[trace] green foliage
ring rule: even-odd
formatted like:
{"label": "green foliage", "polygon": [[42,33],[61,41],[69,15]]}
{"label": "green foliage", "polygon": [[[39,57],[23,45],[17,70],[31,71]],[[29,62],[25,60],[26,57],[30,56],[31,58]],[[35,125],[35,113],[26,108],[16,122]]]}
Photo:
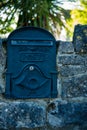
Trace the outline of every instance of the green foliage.
{"label": "green foliage", "polygon": [[28,26],[33,26],[42,27],[47,29],[53,32],[53,33],[56,32],[60,33],[62,27],[67,27],[64,25],[66,25],[65,21],[70,17],[69,12],[69,11],[64,9],[61,7],[62,3],[63,2],[58,2],[58,0],[26,0],[1,0],[0,3],[0,33],[4,33],[11,32],[14,28],[14,26],[12,25],[16,24],[18,28],[19,27]]}
{"label": "green foliage", "polygon": [[14,15],[16,11],[13,5],[15,4],[11,1],[13,0],[1,0],[0,3],[0,33],[4,34],[8,32],[11,32],[14,28],[11,26],[14,24],[15,20],[15,15]]}
{"label": "green foliage", "polygon": [[78,24],[82,24],[83,25],[87,24],[87,0],[80,0],[80,7],[77,9],[73,9],[70,14],[71,14],[71,19],[68,19],[67,21],[67,25],[68,29],[67,33],[69,37],[73,37],[72,36],[74,30],[74,26]]}

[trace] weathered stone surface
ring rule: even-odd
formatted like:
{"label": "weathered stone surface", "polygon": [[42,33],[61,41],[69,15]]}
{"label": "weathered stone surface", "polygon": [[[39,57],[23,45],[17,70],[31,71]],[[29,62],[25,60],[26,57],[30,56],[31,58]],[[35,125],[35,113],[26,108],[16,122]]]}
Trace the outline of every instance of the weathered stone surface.
{"label": "weathered stone surface", "polygon": [[72,53],[74,52],[74,48],[72,42],[60,42],[59,49],[58,50],[58,54],[69,53],[67,54]]}
{"label": "weathered stone surface", "polygon": [[[57,127],[52,127],[50,126],[46,129],[38,129],[41,130],[87,130],[87,125],[85,124],[81,125],[75,124],[74,125],[70,124],[71,125],[67,125],[63,127],[59,127],[55,128]],[[24,130],[25,130],[25,129],[24,128]]]}
{"label": "weathered stone surface", "polygon": [[1,102],[0,105],[0,129],[4,129],[17,128],[32,128],[41,127],[45,125],[46,119],[46,106],[44,106],[44,105],[37,102],[38,103],[34,102],[11,102],[7,103]]}
{"label": "weathered stone surface", "polygon": [[[63,103],[58,101],[57,103],[57,101],[52,103],[49,105],[51,106],[51,104],[54,104],[54,108],[53,106],[51,110],[51,108],[49,110],[48,108],[48,113],[47,117],[48,121],[48,124],[54,128],[56,127],[57,128],[65,126],[72,124],[72,125],[75,124],[81,125],[85,123],[86,125],[87,121],[87,103],[83,102],[85,103],[71,102],[67,102]],[[66,130],[66,129],[67,128],[63,129]]]}
{"label": "weathered stone surface", "polygon": [[58,56],[57,60],[58,64],[69,65],[87,65],[87,55],[83,55],[73,54],[67,54],[69,55],[65,54],[67,55],[58,55]]}
{"label": "weathered stone surface", "polygon": [[3,93],[5,90],[5,81],[4,80],[5,78],[3,73],[4,73],[6,61],[6,57],[4,53],[4,52],[1,41],[0,39],[0,93]]}
{"label": "weathered stone surface", "polygon": [[87,74],[83,75],[80,75],[72,77],[63,78],[62,81],[62,97],[69,97],[67,98],[74,97],[87,97]]}
{"label": "weathered stone surface", "polygon": [[73,42],[76,52],[85,53],[87,53],[87,25],[77,25],[75,28],[74,33]]}
{"label": "weathered stone surface", "polygon": [[[85,26],[78,25],[75,31],[74,38],[75,42],[64,42],[60,42],[60,44],[58,50],[57,60],[58,72],[58,99],[48,99],[43,102],[43,100],[22,100],[8,100],[4,98],[3,98],[2,94],[5,90],[5,84],[3,72],[4,72],[6,59],[2,45],[1,43],[0,46],[0,129],[3,130],[7,129],[8,130],[59,130],[87,130],[87,79],[87,53],[86,55],[87,50],[86,46],[87,36],[87,28],[85,28]],[[75,53],[74,49],[75,47],[75,49],[77,53]],[[65,100],[61,100],[62,97]],[[47,106],[48,103],[48,108]]]}
{"label": "weathered stone surface", "polygon": [[87,67],[82,65],[77,65],[79,66],[75,65],[67,65],[65,66],[60,66],[58,67],[58,71],[60,74],[60,75],[64,77],[77,75],[86,73],[87,71]]}
{"label": "weathered stone surface", "polygon": [[58,96],[59,99],[61,96],[62,86],[61,81],[62,83],[61,78],[58,74],[57,84]]}

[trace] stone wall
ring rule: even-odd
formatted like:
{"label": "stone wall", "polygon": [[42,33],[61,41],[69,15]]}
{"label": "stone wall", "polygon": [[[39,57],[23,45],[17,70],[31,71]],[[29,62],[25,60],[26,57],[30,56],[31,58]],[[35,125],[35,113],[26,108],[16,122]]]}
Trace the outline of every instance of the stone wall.
{"label": "stone wall", "polygon": [[71,42],[64,42],[60,41],[59,46],[57,50],[57,58],[58,78],[58,82],[57,86],[58,90],[58,98],[54,99],[36,99],[16,100],[11,100],[4,98],[5,86],[5,78],[6,58],[6,54],[4,49],[0,41],[0,129],[3,130],[5,129],[10,130],[87,130],[87,26],[77,25],[75,29],[74,34],[73,41]]}

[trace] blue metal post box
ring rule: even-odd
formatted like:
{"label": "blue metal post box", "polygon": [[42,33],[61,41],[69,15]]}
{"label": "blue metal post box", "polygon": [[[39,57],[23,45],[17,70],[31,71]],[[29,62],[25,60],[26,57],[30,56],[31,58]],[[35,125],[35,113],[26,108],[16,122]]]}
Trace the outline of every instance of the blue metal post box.
{"label": "blue metal post box", "polygon": [[56,41],[52,34],[45,30],[40,28],[34,27],[25,27],[16,30],[11,33],[7,40],[7,63],[6,82],[6,90],[5,94],[7,98],[53,98],[57,97],[57,80],[56,61]]}

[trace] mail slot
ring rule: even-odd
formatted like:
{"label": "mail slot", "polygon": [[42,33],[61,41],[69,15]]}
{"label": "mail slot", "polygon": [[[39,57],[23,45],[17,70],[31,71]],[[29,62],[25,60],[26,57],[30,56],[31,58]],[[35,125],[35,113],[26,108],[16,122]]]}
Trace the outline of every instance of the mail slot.
{"label": "mail slot", "polygon": [[7,63],[6,82],[6,89],[5,94],[7,98],[31,98],[53,98],[57,97],[57,79],[56,60],[56,41],[52,34],[45,30],[40,28],[32,27],[23,27],[25,28],[21,28],[14,31],[10,34],[7,40]]}

